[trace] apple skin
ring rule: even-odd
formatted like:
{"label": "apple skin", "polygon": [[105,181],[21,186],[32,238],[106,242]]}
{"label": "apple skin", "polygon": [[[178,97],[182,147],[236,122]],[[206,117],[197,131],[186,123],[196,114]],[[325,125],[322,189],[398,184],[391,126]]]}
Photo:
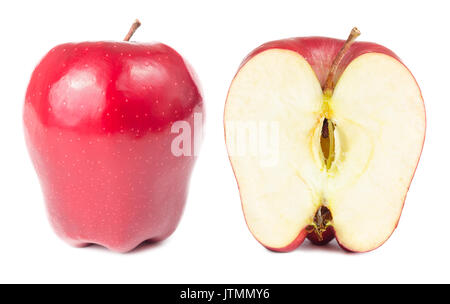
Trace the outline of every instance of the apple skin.
{"label": "apple skin", "polygon": [[[301,37],[291,38],[268,42],[260,46],[254,50],[244,59],[235,75],[237,75],[242,67],[255,56],[265,51],[272,49],[278,49],[294,51],[301,55],[311,66],[323,88],[334,60],[345,42],[345,40],[323,37]],[[350,47],[341,61],[336,73],[334,81],[338,79],[345,69],[353,60],[362,55],[368,53],[380,53],[390,56],[398,61],[407,68],[396,54],[387,48],[378,44],[369,42],[354,42]],[[306,232],[306,226],[299,233],[297,238],[290,244],[282,248],[271,248],[266,246],[260,242],[263,246],[272,251],[279,252],[289,252],[294,250],[300,246],[307,237],[314,245],[324,245],[331,241],[335,236],[335,230],[331,226],[325,233],[325,237],[321,242],[311,233]],[[337,236],[336,239],[341,248],[347,251],[352,251],[339,242]],[[236,178],[235,169],[232,169]],[[403,204],[403,206],[406,199],[406,193]],[[398,217],[400,221],[401,211]],[[410,183],[412,182],[413,174]],[[371,249],[374,250],[379,247]]]}
{"label": "apple skin", "polygon": [[195,155],[176,157],[171,153],[171,143],[176,135],[171,132],[171,125],[178,120],[186,121],[194,131],[194,113],[204,114],[203,102],[197,79],[190,67],[176,51],[161,43],[143,44],[124,42],[86,42],[59,45],[50,51],[42,60],[33,72],[27,91],[23,115],[26,142],[43,191],[50,221],[58,235],[73,246],[82,247],[95,243],[117,252],[128,252],[143,242],[164,240],[174,232],[178,224],[185,205],[189,180],[195,160]]}

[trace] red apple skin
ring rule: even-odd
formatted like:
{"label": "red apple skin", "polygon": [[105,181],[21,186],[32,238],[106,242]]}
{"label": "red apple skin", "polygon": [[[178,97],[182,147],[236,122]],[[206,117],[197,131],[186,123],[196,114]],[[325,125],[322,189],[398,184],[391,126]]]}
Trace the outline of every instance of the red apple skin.
{"label": "red apple skin", "polygon": [[[324,37],[298,37],[269,42],[262,45],[251,52],[243,61],[240,66],[236,75],[243,66],[251,59],[258,54],[268,50],[275,49],[290,50],[298,53],[310,64],[318,79],[323,88],[327,77],[333,62],[345,42],[344,40]],[[368,53],[380,53],[390,56],[398,61],[407,68],[396,54],[387,48],[378,44],[369,42],[354,42],[348,50],[342,60],[337,70],[334,81],[336,82],[345,69],[353,60],[362,55]],[[306,231],[306,226],[300,230],[297,238],[290,244],[282,248],[272,248],[260,243],[268,249],[272,251],[283,252],[293,251],[300,246],[308,235]],[[337,243],[345,250],[352,252],[357,252],[344,246],[336,236]],[[327,243],[332,240],[330,231],[326,238],[331,238]],[[327,244],[322,242],[317,242],[317,246]],[[314,242],[311,238],[315,238],[311,235],[310,241]],[[400,221],[401,211],[398,217]],[[333,229],[333,237],[336,231]],[[233,167],[233,171],[236,177],[235,171]],[[403,206],[406,198],[405,194]],[[388,237],[385,242],[390,238]]]}
{"label": "red apple skin", "polygon": [[27,146],[42,187],[51,224],[58,235],[73,246],[81,247],[91,244],[98,244],[117,252],[128,252],[145,241],[161,241],[170,236],[176,229],[184,208],[191,171],[195,161],[194,153],[189,156],[175,157],[171,151],[171,142],[178,134],[171,133],[171,126],[176,121],[187,121],[194,132],[194,113],[203,114],[203,102],[198,83],[191,69],[177,52],[162,43],[140,44],[125,42],[86,42],[59,45],[50,51],[42,60],[33,72],[26,95],[23,116]]}

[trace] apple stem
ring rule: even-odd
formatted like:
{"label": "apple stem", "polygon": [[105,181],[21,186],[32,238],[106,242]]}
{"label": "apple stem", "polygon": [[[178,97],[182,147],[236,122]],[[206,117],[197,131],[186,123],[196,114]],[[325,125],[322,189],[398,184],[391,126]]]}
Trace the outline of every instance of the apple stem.
{"label": "apple stem", "polygon": [[126,36],[125,35],[124,41],[130,41],[131,37],[133,36],[136,31],[141,25],[140,21],[137,18],[134,23],[132,25],[129,31]]}
{"label": "apple stem", "polygon": [[359,35],[361,34],[359,30],[355,27],[354,27],[351,32],[346,41],[338,53],[332,64],[330,71],[326,80],[326,82],[323,91],[325,95],[331,97],[333,93],[334,87],[334,80],[340,63],[349,49],[350,47]]}

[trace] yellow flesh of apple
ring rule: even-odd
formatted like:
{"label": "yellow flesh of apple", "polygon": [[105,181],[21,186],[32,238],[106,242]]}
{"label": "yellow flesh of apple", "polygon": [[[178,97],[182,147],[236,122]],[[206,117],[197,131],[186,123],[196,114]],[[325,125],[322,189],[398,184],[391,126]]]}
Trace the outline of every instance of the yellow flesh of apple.
{"label": "yellow flesh of apple", "polygon": [[[419,88],[408,70],[398,61],[386,55],[375,53],[368,53],[353,60],[341,76],[330,99],[324,97],[317,77],[308,62],[299,54],[288,50],[274,49],[260,53],[245,64],[236,76],[229,91],[225,112],[225,129],[227,146],[239,186],[245,216],[250,230],[261,243],[272,248],[282,248],[291,244],[305,227],[312,223],[316,210],[323,205],[330,209],[337,238],[347,248],[354,251],[366,251],[377,248],[390,236],[398,221],[409,184],[419,158],[425,132],[425,113]],[[265,166],[260,153],[233,153],[237,146],[248,145],[254,138],[235,127],[237,122],[249,125],[275,123],[278,127],[277,162]],[[324,117],[329,119],[329,127],[333,123],[333,147],[328,147],[334,154],[327,166],[320,139]]]}

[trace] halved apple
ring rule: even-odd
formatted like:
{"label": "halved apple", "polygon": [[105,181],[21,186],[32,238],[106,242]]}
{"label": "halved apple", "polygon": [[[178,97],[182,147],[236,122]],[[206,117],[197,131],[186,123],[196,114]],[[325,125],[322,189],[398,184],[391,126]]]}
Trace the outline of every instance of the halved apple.
{"label": "halved apple", "polygon": [[225,108],[225,133],[227,148],[239,187],[244,214],[250,231],[261,244],[274,251],[290,251],[299,246],[307,236],[316,244],[324,244],[335,237],[341,246],[351,251],[364,252],[377,248],[387,240],[397,226],[407,192],[422,151],[426,125],[424,105],[419,87],[411,73],[390,50],[374,43],[353,42],[360,33],[354,28],[347,41],[319,37],[299,38],[271,42],[260,47],[250,54],[241,66],[230,87]]}

